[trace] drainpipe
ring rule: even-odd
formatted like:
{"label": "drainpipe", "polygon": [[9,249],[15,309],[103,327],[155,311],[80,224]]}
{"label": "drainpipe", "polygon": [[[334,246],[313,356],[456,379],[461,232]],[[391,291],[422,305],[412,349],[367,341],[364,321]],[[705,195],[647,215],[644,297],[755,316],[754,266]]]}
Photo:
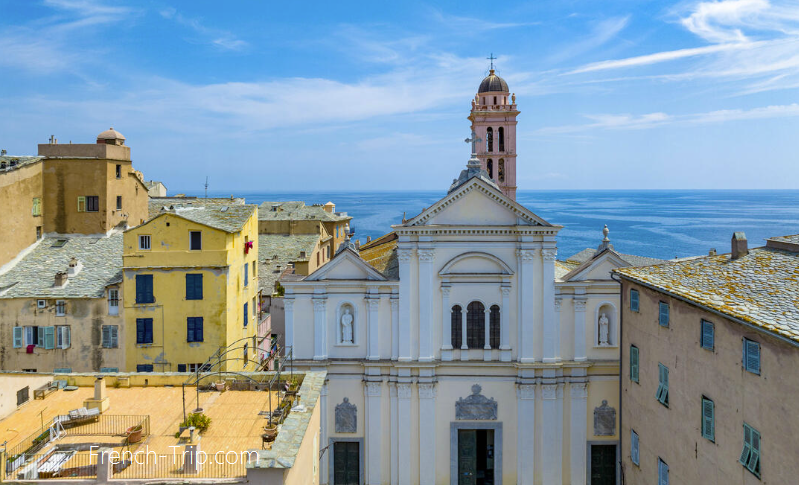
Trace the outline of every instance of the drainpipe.
{"label": "drainpipe", "polygon": [[623,405],[622,396],[623,374],[621,370],[623,366],[623,353],[624,347],[623,334],[624,294],[622,281],[616,277],[615,273],[611,272],[610,275],[613,280],[619,283],[620,287],[619,332],[620,369],[619,380],[619,412],[618,416],[619,420],[619,461],[620,481],[621,485],[625,485],[624,474],[624,469],[622,463],[622,454],[623,434],[622,430],[623,418]]}

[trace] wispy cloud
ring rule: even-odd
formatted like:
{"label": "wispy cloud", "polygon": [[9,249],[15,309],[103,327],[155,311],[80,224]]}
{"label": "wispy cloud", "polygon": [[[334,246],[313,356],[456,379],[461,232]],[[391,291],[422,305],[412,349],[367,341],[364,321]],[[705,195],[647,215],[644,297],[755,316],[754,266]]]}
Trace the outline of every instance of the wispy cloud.
{"label": "wispy cloud", "polygon": [[594,24],[590,32],[585,38],[566,46],[558,51],[548,59],[552,62],[561,62],[567,59],[586,53],[603,45],[618,35],[629,24],[630,16],[627,15],[603,20]]}
{"label": "wispy cloud", "polygon": [[450,29],[466,34],[473,34],[477,32],[482,32],[500,29],[510,29],[520,27],[527,27],[541,24],[537,21],[519,22],[499,22],[483,18],[460,16],[445,13],[439,9],[431,8],[431,17],[438,23],[445,26]]}
{"label": "wispy cloud", "polygon": [[199,18],[188,17],[179,12],[174,8],[168,8],[160,11],[159,13],[163,18],[174,21],[180,25],[188,28],[200,36],[201,41],[208,44],[223,50],[238,51],[242,50],[248,47],[249,43],[239,38],[232,33],[224,30],[207,27]]}

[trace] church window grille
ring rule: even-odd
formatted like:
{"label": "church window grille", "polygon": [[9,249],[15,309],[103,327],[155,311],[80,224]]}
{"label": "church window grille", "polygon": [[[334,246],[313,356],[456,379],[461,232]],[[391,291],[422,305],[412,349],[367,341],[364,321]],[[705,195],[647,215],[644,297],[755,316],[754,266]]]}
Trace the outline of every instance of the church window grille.
{"label": "church window grille", "polygon": [[500,309],[498,305],[493,305],[490,309],[489,326],[490,324],[489,332],[490,342],[490,347],[494,349],[498,349],[500,345]]}
{"label": "church window grille", "polygon": [[475,301],[469,304],[467,308],[467,348],[482,349],[485,345],[485,307],[481,302]]}
{"label": "church window grille", "polygon": [[493,128],[489,127],[487,128],[486,137],[487,151],[489,152],[493,152],[493,146],[494,148],[493,139]]}
{"label": "church window grille", "polygon": [[487,162],[487,170],[489,177],[489,178],[493,179],[493,161],[492,159],[488,159]]}
{"label": "church window grille", "polygon": [[505,180],[505,163],[504,159],[499,159],[498,164],[498,178],[499,182],[504,182]]}
{"label": "church window grille", "polygon": [[500,153],[505,151],[505,145],[504,128],[499,126],[498,131],[499,149]]}
{"label": "church window grille", "polygon": [[451,315],[451,344],[453,348],[457,349],[462,346],[462,308],[458,305],[452,306]]}

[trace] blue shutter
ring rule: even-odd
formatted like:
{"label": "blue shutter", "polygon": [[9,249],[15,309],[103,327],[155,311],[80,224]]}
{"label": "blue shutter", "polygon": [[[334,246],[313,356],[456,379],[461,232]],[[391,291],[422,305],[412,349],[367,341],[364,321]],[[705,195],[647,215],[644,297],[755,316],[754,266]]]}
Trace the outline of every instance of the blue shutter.
{"label": "blue shutter", "polygon": [[714,430],[714,401],[704,398],[702,400],[702,433],[703,437],[711,441],[715,441]]}
{"label": "blue shutter", "polygon": [[243,318],[244,326],[246,327],[248,324],[248,303],[246,303],[244,304],[243,313]]}
{"label": "blue shutter", "polygon": [[110,334],[111,338],[111,348],[118,348],[118,326],[114,325],[115,326],[111,326]]}
{"label": "blue shutter", "polygon": [[668,470],[668,465],[659,458],[658,461],[658,485],[669,485]]}
{"label": "blue shutter", "polygon": [[101,367],[100,370],[101,373],[117,373],[119,372],[118,368],[114,367]]}
{"label": "blue shutter", "polygon": [[194,340],[194,325],[193,318],[188,316],[187,321],[187,336],[186,338],[187,342],[193,342]]}
{"label": "blue shutter", "polygon": [[758,342],[752,341],[744,338],[745,352],[745,367],[747,371],[757,374],[760,374],[760,346]]}
{"label": "blue shutter", "polygon": [[145,287],[144,279],[144,275],[136,275],[136,303],[144,303],[144,285]]}
{"label": "blue shutter", "polygon": [[714,350],[714,327],[713,323],[702,319],[701,324],[701,328],[702,332],[701,337],[701,347],[710,350]]}
{"label": "blue shutter", "polygon": [[146,320],[145,325],[146,331],[146,335],[147,343],[153,343],[153,320],[151,319],[144,319]]}
{"label": "blue shutter", "polygon": [[23,345],[23,331],[22,327],[13,327],[13,348],[21,348]]}
{"label": "blue shutter", "polygon": [[633,429],[631,432],[631,459],[634,465],[640,465],[639,446],[639,436]]}
{"label": "blue shutter", "polygon": [[636,312],[640,311],[639,310],[639,293],[636,289],[631,289],[630,292],[630,310]]}
{"label": "blue shutter", "polygon": [[186,364],[177,364],[178,372],[186,372]]}
{"label": "blue shutter", "polygon": [[136,303],[154,303],[153,286],[153,275],[136,275]]}
{"label": "blue shutter", "polygon": [[196,317],[195,320],[195,335],[196,341],[201,342],[203,341],[203,317]]}
{"label": "blue shutter", "polygon": [[659,302],[659,323],[661,326],[668,327],[669,323],[669,305],[663,302]]}
{"label": "blue shutter", "polygon": [[639,382],[639,349],[635,346],[631,345],[630,350],[630,379],[634,382]]}
{"label": "blue shutter", "polygon": [[101,335],[101,339],[102,343],[101,344],[103,348],[110,348],[110,344],[111,340],[110,335],[110,326],[104,325],[103,327],[102,325]]}
{"label": "blue shutter", "polygon": [[137,319],[136,322],[136,328],[137,334],[136,340],[137,344],[145,343],[144,342],[145,336],[144,323],[144,319]]}
{"label": "blue shutter", "polygon": [[45,336],[44,327],[42,327],[34,326],[33,328],[36,334],[37,346],[40,347],[45,347]]}
{"label": "blue shutter", "polygon": [[751,428],[744,422],[744,431],[743,448],[740,456],[739,461],[743,466],[747,466],[751,450]]}
{"label": "blue shutter", "polygon": [[244,286],[247,287],[248,285],[248,281],[249,277],[248,275],[249,271],[248,270],[249,266],[248,263],[245,262],[244,267]]}
{"label": "blue shutter", "polygon": [[753,428],[751,428],[751,450],[749,460],[747,465],[747,469],[754,474],[760,478],[759,464],[760,452],[760,433]]}

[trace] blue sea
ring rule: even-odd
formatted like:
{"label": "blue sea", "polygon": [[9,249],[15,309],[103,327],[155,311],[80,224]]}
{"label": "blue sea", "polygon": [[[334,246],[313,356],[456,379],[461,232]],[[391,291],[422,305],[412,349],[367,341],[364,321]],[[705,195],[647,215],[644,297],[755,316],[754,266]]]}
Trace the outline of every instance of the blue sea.
{"label": "blue sea", "polygon": [[[619,252],[665,259],[705,254],[713,247],[721,253],[728,252],[733,231],[745,231],[751,247],[764,245],[767,237],[799,233],[799,190],[688,190],[606,191],[552,190],[548,191],[518,191],[517,201],[550,223],[564,226],[558,237],[558,256],[563,259],[588,247],[595,247],[601,243],[603,225],[608,224],[611,241]],[[442,191],[362,191],[358,192],[304,192],[234,193],[252,203],[259,204],[264,201],[303,200],[308,204],[334,202],[338,211],[346,212],[353,217],[351,227],[363,243],[368,235],[374,239],[390,231],[390,225],[400,223],[404,214],[411,218],[444,196]],[[209,192],[209,196],[230,196],[231,192]],[[198,196],[202,193],[187,193]]]}

